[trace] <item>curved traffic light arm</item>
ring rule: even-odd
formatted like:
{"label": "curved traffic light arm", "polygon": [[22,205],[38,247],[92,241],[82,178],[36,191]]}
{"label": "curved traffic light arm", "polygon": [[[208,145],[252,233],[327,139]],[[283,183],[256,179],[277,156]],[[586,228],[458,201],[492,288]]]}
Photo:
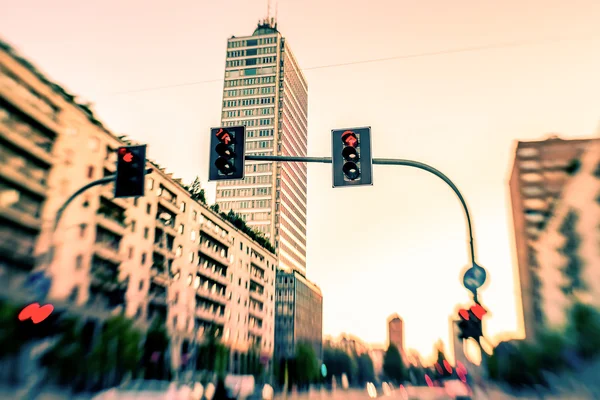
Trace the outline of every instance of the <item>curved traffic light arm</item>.
{"label": "curved traffic light arm", "polygon": [[[116,174],[112,174],[91,182],[83,186],[73,193],[63,204],[57,211],[55,217],[51,233],[50,234],[50,247],[47,253],[47,260],[45,265],[50,265],[53,257],[54,249],[54,241],[53,237],[56,230],[64,212],[68,206],[73,200],[86,191],[91,188],[96,186],[114,182],[116,178]],[[150,174],[152,172],[152,168],[146,169],[146,174]]]}
{"label": "curved traffic light arm", "polygon": [[[465,200],[458,188],[447,176],[440,171],[424,163],[410,160],[400,159],[380,159],[374,158],[372,164],[407,166],[417,168],[432,173],[444,181],[455,193],[461,203],[466,218],[469,249],[471,262],[472,266],[476,265],[475,260],[475,251],[472,224],[469,209]],[[284,156],[264,156],[246,155],[245,158],[248,161],[272,161],[295,162],[305,162],[332,163],[332,157],[306,157]]]}

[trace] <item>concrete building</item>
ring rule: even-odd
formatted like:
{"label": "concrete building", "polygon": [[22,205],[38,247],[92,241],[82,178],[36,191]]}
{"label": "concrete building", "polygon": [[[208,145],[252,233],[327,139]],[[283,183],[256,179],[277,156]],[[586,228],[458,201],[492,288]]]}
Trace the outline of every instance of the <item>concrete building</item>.
{"label": "concrete building", "polygon": [[[247,126],[246,155],[307,156],[307,83],[287,42],[277,30],[277,24],[272,20],[260,22],[252,36],[228,38],[223,101],[222,126]],[[265,234],[277,250],[279,267],[288,270],[296,270],[305,276],[306,268],[307,164],[301,163],[247,162],[244,181],[218,181],[216,199],[222,211],[233,210],[241,215],[251,227]]]}
{"label": "concrete building", "polygon": [[374,370],[375,376],[378,380],[382,376],[383,372],[383,363],[385,355],[386,349],[380,348],[373,348],[369,351],[369,355],[373,363]]}
{"label": "concrete building", "polygon": [[275,305],[276,309],[275,326],[275,352],[278,359],[294,357],[296,346],[300,343],[311,344],[318,358],[322,359],[323,338],[322,333],[322,294],[318,286],[308,280],[296,271],[290,272],[279,270],[277,276]]}
{"label": "concrete building", "polygon": [[369,353],[370,349],[368,345],[359,338],[355,336],[348,334],[343,334],[336,338],[330,337],[325,338],[323,341],[324,346],[328,347],[337,348],[341,349],[350,354],[355,354],[359,355]]}
{"label": "concrete building", "polygon": [[398,349],[404,361],[406,361],[406,357],[404,343],[404,324],[402,320],[398,314],[394,314],[389,317],[387,322],[388,328],[388,344],[394,344]]}
{"label": "concrete building", "polygon": [[567,311],[576,299],[600,308],[600,258],[598,229],[600,220],[600,140],[588,144],[577,169],[573,171],[554,207],[553,212],[534,245],[539,267],[541,307],[546,326],[550,328],[563,328],[567,321]]}
{"label": "concrete building", "polygon": [[553,136],[544,141],[517,142],[509,185],[512,207],[515,246],[519,275],[525,333],[528,339],[534,339],[537,332],[537,326],[543,322],[543,315],[541,307],[539,272],[533,245],[539,236],[552,212],[553,203],[559,197],[573,167],[591,141],[599,141],[600,139],[580,140],[564,140]]}
{"label": "concrete building", "polygon": [[[3,155],[0,167],[0,216],[2,220],[0,252],[2,278],[17,295],[24,276],[34,265],[47,266],[53,282],[49,296],[55,304],[62,304],[103,319],[120,309],[144,327],[152,318],[164,321],[173,340],[173,364],[178,365],[180,350],[196,339],[201,340],[208,327],[215,327],[221,338],[231,349],[232,371],[239,370],[238,355],[258,347],[264,359],[272,356],[274,345],[274,295],[277,258],[206,206],[195,201],[181,183],[157,165],[149,162],[154,171],[146,177],[146,196],[134,199],[114,199],[113,184],[95,187],[75,199],[66,210],[56,232],[52,234],[52,222],[58,209],[69,196],[85,184],[116,172],[116,148],[126,143],[107,130],[88,107],[77,103],[75,98],[49,80],[7,46],[2,44],[0,51],[0,150]],[[52,264],[45,265],[51,241],[56,245]]]}

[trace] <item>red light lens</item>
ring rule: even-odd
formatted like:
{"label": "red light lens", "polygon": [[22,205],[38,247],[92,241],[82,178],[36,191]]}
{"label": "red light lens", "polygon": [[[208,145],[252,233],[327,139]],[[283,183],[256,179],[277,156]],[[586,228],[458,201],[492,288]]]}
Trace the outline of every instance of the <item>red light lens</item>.
{"label": "red light lens", "polygon": [[460,317],[461,317],[466,320],[469,320],[469,312],[467,310],[463,309],[462,308],[459,312]]}
{"label": "red light lens", "polygon": [[358,139],[356,135],[353,131],[346,131],[342,134],[341,138],[344,144],[348,146],[355,147],[357,147],[358,143]]}

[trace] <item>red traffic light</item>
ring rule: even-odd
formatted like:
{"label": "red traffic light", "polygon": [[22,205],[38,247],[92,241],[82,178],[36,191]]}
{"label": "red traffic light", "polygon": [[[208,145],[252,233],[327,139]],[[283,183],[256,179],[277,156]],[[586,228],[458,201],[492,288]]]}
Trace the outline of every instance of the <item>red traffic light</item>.
{"label": "red traffic light", "polygon": [[472,306],[470,310],[477,318],[481,320],[482,318],[487,312],[481,305],[477,304],[476,304]]}
{"label": "red traffic light", "polygon": [[357,147],[358,143],[358,139],[355,132],[351,131],[345,131],[341,136],[342,141],[346,146]]}
{"label": "red traffic light", "polygon": [[464,309],[460,309],[458,313],[461,318],[465,320],[469,320],[469,311]]}
{"label": "red traffic light", "polygon": [[230,135],[229,132],[223,129],[219,129],[216,133],[216,137],[223,143],[227,144],[231,143],[232,140]]}

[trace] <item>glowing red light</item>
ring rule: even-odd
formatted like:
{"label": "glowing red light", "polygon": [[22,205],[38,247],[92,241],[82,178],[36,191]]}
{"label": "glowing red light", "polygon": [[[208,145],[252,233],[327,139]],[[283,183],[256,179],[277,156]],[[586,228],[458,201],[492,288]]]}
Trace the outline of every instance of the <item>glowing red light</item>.
{"label": "glowing red light", "polygon": [[129,152],[124,155],[123,156],[123,161],[127,162],[128,163],[132,161],[133,159],[133,154]]}
{"label": "glowing red light", "polygon": [[345,145],[353,147],[356,147],[358,143],[358,140],[355,133],[352,131],[346,131],[342,134],[341,138]]}
{"label": "glowing red light", "polygon": [[481,318],[488,312],[480,305],[476,304],[471,307],[471,310],[475,316],[479,319],[483,319]]}
{"label": "glowing red light", "polygon": [[467,374],[467,370],[465,366],[459,360],[457,363],[457,368],[456,366],[457,372],[460,372],[464,374]]}
{"label": "glowing red light", "polygon": [[449,372],[447,373],[452,373],[452,368],[450,364],[447,360],[444,360],[443,362],[445,369]]}
{"label": "glowing red light", "polygon": [[466,383],[466,377],[462,370],[457,370],[457,374],[460,380],[464,383]]}
{"label": "glowing red light", "polygon": [[221,141],[227,145],[228,144],[231,142],[231,138],[228,132],[222,129],[219,129],[216,134],[217,138]]}
{"label": "glowing red light", "polygon": [[442,368],[438,362],[437,364],[436,362],[435,367],[438,372],[438,373],[443,374],[443,372]]}
{"label": "glowing red light", "polygon": [[459,309],[459,314],[463,319],[468,320],[469,320],[469,312],[467,310],[463,309],[461,309],[460,311]]}
{"label": "glowing red light", "polygon": [[118,151],[120,156],[121,155],[122,155],[126,153],[127,151],[127,149],[125,148],[120,148]]}
{"label": "glowing red light", "polygon": [[428,375],[425,375],[425,379],[427,384],[429,387],[433,387],[433,383],[431,379]]}

